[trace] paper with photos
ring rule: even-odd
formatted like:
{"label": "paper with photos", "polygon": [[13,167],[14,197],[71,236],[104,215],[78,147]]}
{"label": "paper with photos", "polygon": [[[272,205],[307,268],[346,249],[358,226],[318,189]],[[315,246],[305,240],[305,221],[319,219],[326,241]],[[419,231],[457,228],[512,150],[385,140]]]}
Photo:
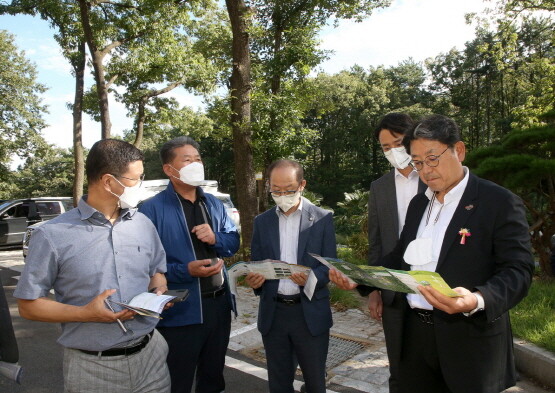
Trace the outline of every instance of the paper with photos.
{"label": "paper with photos", "polygon": [[295,264],[290,264],[282,261],[266,259],[268,260],[258,261],[239,262],[228,268],[228,273],[230,280],[230,287],[231,291],[234,295],[238,295],[236,289],[238,277],[246,275],[249,273],[257,273],[262,275],[266,280],[279,279],[286,279],[295,273],[303,273],[308,276],[311,272],[311,268],[306,266]]}
{"label": "paper with photos", "polygon": [[342,273],[353,283],[383,289],[406,293],[419,294],[417,286],[431,286],[443,294],[450,297],[455,297],[462,296],[449,287],[449,286],[437,272],[421,271],[405,271],[389,269],[381,266],[364,266],[354,264],[338,259],[323,257],[313,254],[309,254],[313,257],[329,268],[334,268]]}

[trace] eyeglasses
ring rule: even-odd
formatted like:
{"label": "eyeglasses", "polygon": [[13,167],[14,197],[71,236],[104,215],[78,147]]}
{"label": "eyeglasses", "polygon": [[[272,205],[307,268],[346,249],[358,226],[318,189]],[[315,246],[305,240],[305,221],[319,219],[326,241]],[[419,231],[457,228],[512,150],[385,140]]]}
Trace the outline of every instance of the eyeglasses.
{"label": "eyeglasses", "polygon": [[283,195],[286,196],[290,196],[295,194],[298,190],[298,189],[296,190],[278,191],[270,191],[270,193],[272,196],[279,197]]}
{"label": "eyeglasses", "polygon": [[416,161],[412,160],[411,163],[413,167],[414,167],[416,171],[422,171],[424,162],[427,166],[432,167],[437,167],[439,164],[439,160],[440,156],[444,154],[449,148],[449,145],[441,154],[437,155],[429,155],[425,157],[424,161]]}
{"label": "eyeglasses", "polygon": [[133,181],[138,182],[139,186],[143,184],[142,183],[144,180],[145,176],[144,172],[140,177],[139,179],[136,179],[125,177],[126,176],[116,175],[113,174],[111,175],[117,178],[120,178],[129,180]]}

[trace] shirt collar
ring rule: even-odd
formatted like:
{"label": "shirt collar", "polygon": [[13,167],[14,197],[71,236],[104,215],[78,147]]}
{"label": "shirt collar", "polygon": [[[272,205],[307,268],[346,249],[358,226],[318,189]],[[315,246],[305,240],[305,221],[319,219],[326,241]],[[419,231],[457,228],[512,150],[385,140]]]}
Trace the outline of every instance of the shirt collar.
{"label": "shirt collar", "polygon": [[[104,215],[96,209],[89,205],[87,202],[88,195],[83,195],[79,201],[77,207],[80,213],[81,220],[87,220],[92,217],[97,218],[102,218],[106,219]],[[120,218],[131,219],[133,215],[137,212],[136,208],[132,209],[121,209]]]}
{"label": "shirt collar", "polygon": [[[445,195],[444,200],[444,204],[448,204],[454,201],[460,200],[468,182],[469,176],[469,171],[468,167],[464,166],[463,167],[464,176],[462,180]],[[426,189],[425,194],[430,201],[432,199],[434,192],[429,188]]]}
{"label": "shirt collar", "polygon": [[400,177],[410,180],[414,178],[419,176],[417,171],[413,169],[409,174],[408,177],[406,177],[396,168],[394,168],[396,177]]}
{"label": "shirt collar", "polygon": [[[303,199],[304,199],[301,195],[300,202],[300,203],[296,211],[291,214],[290,216],[302,211],[303,203]],[[277,205],[276,207],[276,213],[278,216],[279,217],[281,215],[285,216],[285,214]]]}

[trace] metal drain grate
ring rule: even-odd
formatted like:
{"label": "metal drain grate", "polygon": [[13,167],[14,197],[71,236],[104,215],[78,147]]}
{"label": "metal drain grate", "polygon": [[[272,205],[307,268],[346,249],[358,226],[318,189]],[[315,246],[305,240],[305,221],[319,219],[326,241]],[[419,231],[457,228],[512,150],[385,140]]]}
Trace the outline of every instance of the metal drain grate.
{"label": "metal drain grate", "polygon": [[364,348],[365,344],[360,342],[352,339],[348,339],[343,337],[339,337],[335,335],[330,335],[329,346],[327,358],[326,363],[326,369],[329,370],[335,367],[341,363],[351,358],[358,353]]}

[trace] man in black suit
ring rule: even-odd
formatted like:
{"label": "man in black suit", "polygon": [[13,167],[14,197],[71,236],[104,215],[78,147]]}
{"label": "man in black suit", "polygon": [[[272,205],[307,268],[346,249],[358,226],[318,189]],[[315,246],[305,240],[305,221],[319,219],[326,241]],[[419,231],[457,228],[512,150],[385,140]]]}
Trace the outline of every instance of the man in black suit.
{"label": "man in black suit", "polygon": [[[428,191],[416,196],[409,205],[405,225],[398,243],[392,252],[381,260],[384,267],[405,270],[425,270],[438,272],[461,296],[450,298],[429,287],[419,286],[420,294],[407,294],[403,316],[403,335],[400,364],[400,392],[496,393],[514,385],[516,381],[511,328],[508,311],[526,296],[531,280],[534,264],[530,249],[528,226],[522,201],[509,191],[495,184],[477,177],[462,165],[466,152],[458,127],[453,120],[438,114],[425,119],[405,136],[404,143],[421,178],[428,186]],[[343,288],[354,288],[337,270],[331,270],[330,279]]]}
{"label": "man in black suit", "polygon": [[[426,187],[410,163],[411,159],[402,143],[404,134],[414,126],[413,121],[409,115],[402,113],[389,113],[382,118],[376,127],[374,135],[380,144],[385,156],[393,167],[389,172],[371,183],[368,206],[368,239],[369,243],[368,264],[378,266],[380,258],[390,253],[394,248],[404,225],[407,209],[410,202],[417,193],[425,191]],[[385,336],[390,371],[389,388],[389,393],[398,393],[398,369],[400,356],[402,333],[402,320],[404,300],[402,294],[386,290],[373,290],[368,297],[368,307],[371,317],[382,322]]]}
{"label": "man in black suit", "polygon": [[[261,298],[257,325],[261,333],[266,353],[270,393],[294,393],[293,384],[297,361],[302,371],[307,393],[326,393],[325,368],[332,318],[328,286],[328,269],[308,253],[336,258],[336,244],[332,212],[317,207],[301,195],[306,183],[302,168],[297,162],[289,160],[277,160],[268,167],[268,175],[271,195],[277,206],[266,211],[255,218],[251,248],[252,260],[272,259],[312,267],[310,276],[303,273],[294,273],[289,279],[267,280],[261,274],[249,273],[245,280]],[[310,285],[309,280],[315,280],[314,295],[309,299],[304,292],[305,285]]]}

